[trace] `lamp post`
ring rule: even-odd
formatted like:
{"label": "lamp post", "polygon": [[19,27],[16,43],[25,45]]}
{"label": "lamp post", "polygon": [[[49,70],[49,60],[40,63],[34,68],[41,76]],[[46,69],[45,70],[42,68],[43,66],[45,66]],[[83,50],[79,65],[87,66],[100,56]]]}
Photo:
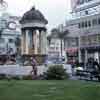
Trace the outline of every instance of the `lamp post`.
{"label": "lamp post", "polygon": [[2,11],[6,10],[8,6],[7,2],[3,1],[5,0],[0,0],[0,11]]}

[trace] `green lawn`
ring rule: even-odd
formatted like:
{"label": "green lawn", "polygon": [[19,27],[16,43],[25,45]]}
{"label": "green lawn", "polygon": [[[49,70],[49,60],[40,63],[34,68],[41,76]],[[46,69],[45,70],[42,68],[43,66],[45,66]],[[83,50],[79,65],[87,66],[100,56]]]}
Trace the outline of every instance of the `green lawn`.
{"label": "green lawn", "polygon": [[11,80],[11,81],[7,82],[9,81],[0,81],[0,100],[100,100],[100,83],[89,82],[79,81],[18,81]]}

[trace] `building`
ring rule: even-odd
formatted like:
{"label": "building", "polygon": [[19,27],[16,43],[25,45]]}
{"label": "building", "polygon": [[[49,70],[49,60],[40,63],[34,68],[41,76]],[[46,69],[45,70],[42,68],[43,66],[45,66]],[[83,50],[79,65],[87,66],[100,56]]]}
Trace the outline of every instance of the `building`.
{"label": "building", "polygon": [[43,63],[45,58],[47,54],[47,40],[46,36],[47,34],[46,29],[47,31],[46,26],[46,25],[48,22],[45,18],[41,12],[34,7],[33,8],[26,12],[23,16],[20,21],[21,25],[22,35],[21,33],[22,37],[21,49],[21,53],[23,57],[23,60],[25,57],[25,60],[29,60],[30,58],[30,57],[34,56],[37,59],[38,63]]}
{"label": "building", "polygon": [[[60,57],[61,59],[61,41],[58,36],[58,34],[50,34],[52,35],[48,36],[48,43],[49,41],[48,46],[48,55],[51,59],[58,60]],[[64,47],[63,50],[64,52]],[[64,55],[63,56],[64,58]]]}
{"label": "building", "polygon": [[60,39],[56,37],[53,37],[53,35],[49,37],[47,37],[51,39],[47,41],[49,41],[48,46],[48,56],[51,56],[53,58],[59,58],[60,56],[60,50],[61,52],[60,47]]}
{"label": "building", "polygon": [[[73,30],[77,30],[77,36],[74,36],[78,38],[78,58],[79,62],[83,62],[86,63],[90,57],[91,58],[98,59],[99,62],[100,60],[100,0],[72,0],[72,19],[65,24],[70,23],[69,26],[69,27],[76,26],[76,29]],[[72,34],[76,34],[75,32]]]}
{"label": "building", "polygon": [[64,38],[61,39],[60,35],[62,34],[59,34],[59,30],[58,29],[60,28],[56,29],[58,28],[54,28],[53,30],[52,28],[51,34],[47,37],[48,41],[48,59],[49,57],[51,61],[52,59],[55,63],[59,62],[58,63],[62,61],[65,61],[66,59],[65,51],[64,46]]}
{"label": "building", "polygon": [[71,63],[72,64],[79,60],[79,42],[78,44],[79,38],[78,37],[79,33],[79,29],[77,27],[79,26],[72,24],[71,25],[71,21],[67,21],[66,25],[65,30],[68,30],[69,31],[69,35],[68,33],[67,36],[66,35],[64,43],[65,45],[64,44],[65,48],[64,46],[66,54],[67,59],[67,63]]}
{"label": "building", "polygon": [[2,56],[4,58],[9,55],[10,56],[14,56],[14,58],[17,52],[16,42],[16,38],[20,37],[18,38],[20,38],[21,33],[20,28],[20,24],[19,23],[20,17],[16,16],[13,16],[7,13],[3,13],[0,17],[0,60],[2,60]]}

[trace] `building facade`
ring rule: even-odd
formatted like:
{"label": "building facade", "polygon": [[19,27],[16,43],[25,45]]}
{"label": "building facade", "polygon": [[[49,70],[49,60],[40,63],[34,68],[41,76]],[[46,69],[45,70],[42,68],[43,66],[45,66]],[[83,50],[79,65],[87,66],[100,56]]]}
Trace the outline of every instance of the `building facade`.
{"label": "building facade", "polygon": [[[48,41],[48,57],[56,62],[62,60],[64,58],[65,60],[65,54],[64,45],[64,41],[62,41],[62,49],[61,46],[61,39],[59,37],[58,33],[54,32],[52,33],[47,37]],[[61,50],[62,50],[63,51],[61,51]],[[62,52],[62,55],[61,53]]]}
{"label": "building facade", "polygon": [[[72,19],[65,24],[70,23],[69,26],[78,26],[73,30],[77,30],[78,36],[77,34],[78,42],[78,58],[79,62],[83,62],[86,63],[90,57],[91,58],[98,59],[99,62],[100,60],[100,0],[72,0]],[[75,35],[75,32],[74,33]]]}
{"label": "building facade", "polygon": [[15,56],[17,52],[16,42],[16,38],[20,38],[21,34],[19,21],[20,19],[20,17],[14,16],[11,15],[7,13],[3,13],[1,17],[0,15],[0,56],[1,58],[0,59],[5,56],[10,55]]}
{"label": "building facade", "polygon": [[54,58],[59,58],[60,56],[60,40],[58,38],[54,38],[52,37],[51,41],[50,39],[50,44],[48,46],[48,56],[50,56]]}
{"label": "building facade", "polygon": [[67,59],[67,63],[71,63],[72,64],[76,62],[78,59],[79,61],[79,43],[78,42],[79,40],[78,35],[79,37],[79,32],[78,25],[72,23],[71,25],[71,21],[67,21],[65,28],[65,30],[68,30],[69,32],[70,33],[66,35],[64,43],[65,45],[65,50]]}
{"label": "building facade", "polygon": [[[48,55],[55,58],[60,58],[61,57],[61,41],[59,37],[58,38],[58,34],[52,34],[49,36],[47,37],[51,39],[47,41],[49,41],[48,46]],[[64,42],[62,43],[63,47],[63,53],[64,51]],[[62,54],[63,57],[65,55],[63,54]]]}

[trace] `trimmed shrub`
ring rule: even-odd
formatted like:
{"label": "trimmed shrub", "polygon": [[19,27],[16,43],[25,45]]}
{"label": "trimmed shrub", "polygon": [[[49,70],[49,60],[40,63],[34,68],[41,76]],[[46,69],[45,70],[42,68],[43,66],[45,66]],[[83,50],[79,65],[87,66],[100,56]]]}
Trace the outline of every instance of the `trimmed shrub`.
{"label": "trimmed shrub", "polygon": [[26,75],[28,76],[23,76],[23,80],[33,80],[31,75]]}
{"label": "trimmed shrub", "polygon": [[52,65],[54,66],[50,66],[46,73],[44,73],[44,75],[45,79],[50,80],[63,80],[68,78],[68,75],[63,67],[63,65]]}
{"label": "trimmed shrub", "polygon": [[16,80],[21,80],[20,76],[11,76],[11,79]]}
{"label": "trimmed shrub", "polygon": [[4,74],[0,74],[0,80],[5,79],[6,79],[6,75]]}

